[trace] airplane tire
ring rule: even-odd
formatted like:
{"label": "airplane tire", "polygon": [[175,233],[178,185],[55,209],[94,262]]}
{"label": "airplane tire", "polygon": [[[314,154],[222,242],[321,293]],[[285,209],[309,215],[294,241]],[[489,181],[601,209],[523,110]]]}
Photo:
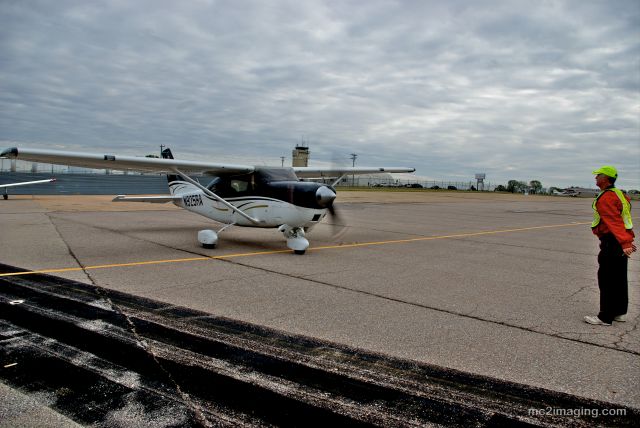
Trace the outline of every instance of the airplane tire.
{"label": "airplane tire", "polygon": [[4,200],[7,200],[8,199],[8,195],[6,194],[4,194],[3,197]]}
{"label": "airplane tire", "polygon": [[202,247],[206,249],[214,249],[216,248],[216,244],[202,244]]}
{"label": "airplane tire", "polygon": [[294,253],[298,255],[303,255],[305,254],[305,250],[294,250]]}

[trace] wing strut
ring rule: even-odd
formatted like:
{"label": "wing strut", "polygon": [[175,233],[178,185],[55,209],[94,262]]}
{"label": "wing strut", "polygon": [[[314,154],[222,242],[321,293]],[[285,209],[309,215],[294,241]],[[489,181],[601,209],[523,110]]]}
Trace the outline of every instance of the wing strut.
{"label": "wing strut", "polygon": [[344,173],[346,174],[343,174],[332,183],[331,184],[331,185],[329,186],[334,187],[348,174]]}
{"label": "wing strut", "polygon": [[183,179],[201,190],[206,194],[210,196],[227,207],[233,211],[231,212],[236,212],[250,221],[255,224],[259,224],[261,222],[259,220],[252,217],[217,195],[210,190],[203,186],[198,182],[192,179],[186,174],[182,173],[181,171],[176,168],[170,168]]}

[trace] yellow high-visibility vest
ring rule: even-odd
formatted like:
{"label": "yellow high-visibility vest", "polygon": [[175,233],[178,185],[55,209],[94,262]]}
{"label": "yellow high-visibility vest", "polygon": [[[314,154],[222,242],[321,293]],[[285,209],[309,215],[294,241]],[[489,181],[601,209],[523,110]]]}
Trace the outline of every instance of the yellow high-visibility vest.
{"label": "yellow high-visibility vest", "polygon": [[618,197],[622,203],[623,208],[621,214],[626,230],[632,229],[633,226],[631,216],[631,206],[629,202],[624,195],[622,191],[616,188],[610,188],[604,190],[597,195],[593,202],[592,206],[594,213],[594,218],[591,227],[594,228],[599,224],[601,219],[596,207],[596,204],[599,198],[607,191],[613,191]]}

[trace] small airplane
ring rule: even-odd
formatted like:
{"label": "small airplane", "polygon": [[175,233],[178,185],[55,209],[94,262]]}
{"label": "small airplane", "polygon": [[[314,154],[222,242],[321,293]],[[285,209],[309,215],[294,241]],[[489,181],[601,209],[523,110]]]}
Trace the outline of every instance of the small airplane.
{"label": "small airplane", "polygon": [[563,196],[576,197],[580,194],[579,193],[572,189],[562,189],[562,190],[554,194],[558,196]]}
{"label": "small airplane", "polygon": [[[198,232],[198,241],[206,248],[216,248],[219,233],[233,225],[246,227],[275,228],[282,232],[287,242],[287,246],[297,254],[304,254],[309,245],[305,234],[320,222],[327,214],[335,215],[334,202],[336,196],[335,185],[347,175],[357,174],[414,172],[416,168],[396,167],[373,168],[361,167],[331,168],[297,167],[266,167],[181,160],[174,159],[171,150],[167,148],[161,152],[162,158],[138,157],[13,147],[3,151],[0,156],[38,162],[103,169],[129,170],[167,173],[170,194],[161,196],[134,196],[118,195],[112,201],[163,203],[171,202],[180,207],[214,220],[225,225],[217,231],[207,229]],[[328,178],[334,179],[331,185],[300,180],[306,178]],[[206,186],[192,178],[192,173],[210,177]]]}
{"label": "small airplane", "polygon": [[558,196],[581,197],[595,197],[599,193],[599,189],[591,189],[585,188],[571,187],[564,189],[558,189],[559,191],[554,194]]}
{"label": "small airplane", "polygon": [[4,201],[8,199],[8,195],[7,188],[12,187],[37,184],[52,182],[56,181],[55,177],[50,179],[23,182],[4,184],[0,184],[0,189],[4,189],[3,197]]}

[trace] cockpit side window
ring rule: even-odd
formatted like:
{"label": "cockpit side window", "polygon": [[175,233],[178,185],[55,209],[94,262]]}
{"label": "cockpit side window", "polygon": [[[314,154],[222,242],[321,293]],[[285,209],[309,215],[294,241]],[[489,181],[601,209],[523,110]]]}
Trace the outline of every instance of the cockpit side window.
{"label": "cockpit side window", "polygon": [[235,197],[249,195],[255,190],[255,180],[253,174],[246,174],[248,175],[224,176],[215,178],[208,184],[207,188],[219,196],[224,198],[229,197]]}
{"label": "cockpit side window", "polygon": [[232,190],[238,193],[242,193],[247,191],[249,187],[249,182],[245,180],[235,179],[234,179],[230,181],[230,186]]}

